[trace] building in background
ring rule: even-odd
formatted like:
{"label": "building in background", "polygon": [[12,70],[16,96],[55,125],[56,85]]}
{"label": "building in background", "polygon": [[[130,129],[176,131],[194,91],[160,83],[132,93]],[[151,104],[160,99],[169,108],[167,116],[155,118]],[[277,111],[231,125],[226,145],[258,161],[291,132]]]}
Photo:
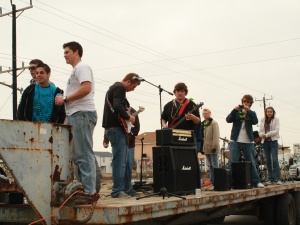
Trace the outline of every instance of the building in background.
{"label": "building in background", "polygon": [[299,157],[300,155],[300,143],[296,143],[298,144],[293,144],[293,151],[295,156]]}
{"label": "building in background", "polygon": [[112,173],[112,164],[111,166],[113,154],[110,152],[94,152],[97,161],[100,168],[100,170],[102,174],[107,173]]}

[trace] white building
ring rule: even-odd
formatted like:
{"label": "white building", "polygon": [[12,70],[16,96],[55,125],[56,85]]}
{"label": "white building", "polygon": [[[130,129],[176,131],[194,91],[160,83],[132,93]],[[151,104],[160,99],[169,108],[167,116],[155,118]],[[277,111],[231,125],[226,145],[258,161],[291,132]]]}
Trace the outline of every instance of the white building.
{"label": "white building", "polygon": [[110,152],[94,152],[95,155],[102,174],[108,173],[112,173],[112,162],[113,154]]}

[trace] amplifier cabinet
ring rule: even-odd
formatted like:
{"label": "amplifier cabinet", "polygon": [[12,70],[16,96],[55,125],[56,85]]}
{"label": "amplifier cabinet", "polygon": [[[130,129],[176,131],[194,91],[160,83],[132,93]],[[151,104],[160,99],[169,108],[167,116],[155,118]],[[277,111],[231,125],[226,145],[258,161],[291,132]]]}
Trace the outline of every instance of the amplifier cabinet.
{"label": "amplifier cabinet", "polygon": [[244,161],[246,162],[233,162],[231,163],[232,175],[232,188],[235,189],[249,189],[253,188],[252,175],[252,163],[250,162]]}
{"label": "amplifier cabinet", "polygon": [[195,144],[194,131],[192,130],[186,130],[174,129],[166,128],[168,129],[156,130],[156,145],[159,146],[176,146],[181,145],[190,146],[194,146]]}
{"label": "amplifier cabinet", "polygon": [[224,168],[214,168],[214,190],[217,191],[224,191],[231,190],[231,172],[228,170]]}
{"label": "amplifier cabinet", "polygon": [[200,187],[200,170],[195,147],[173,146],[164,146],[163,148],[159,146],[160,147],[153,147],[153,183],[154,191],[159,192],[162,187],[165,187],[169,193],[182,194],[188,194],[190,193],[195,194],[195,189]]}

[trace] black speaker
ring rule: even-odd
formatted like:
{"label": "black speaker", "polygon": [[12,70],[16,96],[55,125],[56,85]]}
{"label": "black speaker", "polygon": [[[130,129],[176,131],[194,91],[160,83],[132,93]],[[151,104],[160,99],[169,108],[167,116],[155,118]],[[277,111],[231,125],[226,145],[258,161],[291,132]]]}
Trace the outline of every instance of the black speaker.
{"label": "black speaker", "polygon": [[244,161],[246,162],[233,162],[231,163],[232,175],[232,188],[235,189],[249,189],[253,188],[252,175],[252,163],[250,162]]}
{"label": "black speaker", "polygon": [[195,194],[195,189],[200,187],[200,170],[195,147],[163,146],[165,147],[160,146],[158,147],[153,147],[153,187],[155,192],[159,192],[162,187],[165,187],[169,193],[179,194],[188,194],[190,193]]}
{"label": "black speaker", "polygon": [[224,168],[214,168],[214,190],[217,191],[224,191],[231,190],[231,172],[228,170]]}

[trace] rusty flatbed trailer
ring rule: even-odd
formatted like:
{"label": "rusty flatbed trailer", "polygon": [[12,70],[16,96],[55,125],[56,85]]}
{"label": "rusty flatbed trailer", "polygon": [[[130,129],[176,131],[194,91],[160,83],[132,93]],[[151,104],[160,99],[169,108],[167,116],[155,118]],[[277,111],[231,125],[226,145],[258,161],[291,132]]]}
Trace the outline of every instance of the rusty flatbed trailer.
{"label": "rusty flatbed trailer", "polygon": [[16,184],[0,184],[0,193],[22,192],[28,201],[28,204],[0,204],[0,224],[27,224],[45,217],[39,224],[93,224],[97,225],[110,224],[176,225],[221,223],[226,215],[241,214],[253,214],[258,216],[269,225],[300,225],[300,182],[296,181],[283,183],[282,185],[271,185],[265,188],[259,188],[224,191],[202,191],[201,198],[195,198],[195,195],[186,195],[186,199],[170,196],[153,196],[138,200],[134,198],[120,198],[102,197],[93,205],[87,205],[75,206],[74,201],[70,199],[65,206],[60,207],[71,195],[76,187],[71,160],[70,143],[72,141],[71,128],[67,126],[47,123],[34,123],[4,120],[0,120],[0,156],[10,171]]}
{"label": "rusty flatbed trailer", "polygon": [[[249,215],[250,212],[264,219],[263,213],[270,207],[275,206],[273,213],[274,221],[276,220],[276,205],[274,202],[278,196],[282,197],[288,194],[295,195],[299,195],[300,185],[298,180],[293,182],[287,182],[281,185],[271,185],[265,188],[257,188],[241,190],[219,191],[202,191],[201,198],[195,198],[195,195],[187,195],[185,199],[174,197],[151,196],[151,197],[138,200],[135,198],[118,198],[104,197],[100,198],[95,206],[87,205],[72,207],[63,207],[60,212],[60,218],[56,216],[52,224],[75,224],[75,221],[80,222],[86,220],[85,224],[93,224],[95,225],[106,224],[192,224],[202,221],[201,225],[214,219],[219,219],[232,214],[242,214]],[[29,223],[39,219],[29,204],[0,204],[0,223]],[[285,206],[280,204],[280,218],[284,210]],[[288,204],[285,209],[291,210]],[[58,207],[54,207],[54,211],[58,211]],[[295,204],[299,206],[299,202]]]}

